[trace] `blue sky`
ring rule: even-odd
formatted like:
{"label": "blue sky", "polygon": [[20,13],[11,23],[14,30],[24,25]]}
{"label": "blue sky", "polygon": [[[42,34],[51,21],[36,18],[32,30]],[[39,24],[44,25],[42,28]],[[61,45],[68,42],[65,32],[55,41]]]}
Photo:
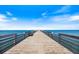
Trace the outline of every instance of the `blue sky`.
{"label": "blue sky", "polygon": [[71,30],[75,29],[79,29],[79,6],[77,5],[0,5],[0,29],[3,30],[7,30],[5,29],[11,30],[15,30],[13,29],[17,30],[21,30],[34,29],[50,29],[54,30],[57,29],[55,30],[62,29],[73,29]]}

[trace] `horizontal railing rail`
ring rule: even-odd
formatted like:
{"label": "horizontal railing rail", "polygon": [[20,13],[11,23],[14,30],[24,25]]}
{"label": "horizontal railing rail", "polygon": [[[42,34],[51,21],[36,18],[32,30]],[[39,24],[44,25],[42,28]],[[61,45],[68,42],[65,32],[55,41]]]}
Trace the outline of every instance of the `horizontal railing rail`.
{"label": "horizontal railing rail", "polygon": [[34,35],[32,34],[36,32],[35,31],[28,31],[30,32],[26,32],[18,34],[19,33],[14,34],[2,35],[0,35],[0,53],[4,53],[6,51],[20,42],[24,39],[29,36],[30,36]]}
{"label": "horizontal railing rail", "polygon": [[[73,53],[79,53],[79,37],[78,36],[70,35],[69,34],[58,33],[58,39],[57,40],[59,40],[59,43],[61,44],[70,50],[70,51],[72,51]],[[56,38],[55,38],[56,39]]]}
{"label": "horizontal railing rail", "polygon": [[43,32],[51,38],[55,40],[57,42],[65,47],[71,51],[71,52],[79,54],[79,36],[69,35],[70,34],[58,33],[53,32],[52,34],[52,32],[44,31]]}
{"label": "horizontal railing rail", "polygon": [[59,35],[61,35],[69,37],[76,39],[79,39],[79,36],[70,35],[66,34],[59,33]]}

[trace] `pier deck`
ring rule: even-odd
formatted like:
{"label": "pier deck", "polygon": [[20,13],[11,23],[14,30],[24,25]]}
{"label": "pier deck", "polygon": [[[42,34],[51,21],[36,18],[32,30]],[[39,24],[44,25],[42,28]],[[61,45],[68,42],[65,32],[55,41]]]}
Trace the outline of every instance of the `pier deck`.
{"label": "pier deck", "polygon": [[34,35],[27,38],[23,40],[23,41],[16,45],[12,48],[10,49],[6,52],[3,54],[72,54],[72,52],[67,49],[66,48],[62,46],[58,43],[52,39],[42,32],[40,31],[38,31],[34,33]]}

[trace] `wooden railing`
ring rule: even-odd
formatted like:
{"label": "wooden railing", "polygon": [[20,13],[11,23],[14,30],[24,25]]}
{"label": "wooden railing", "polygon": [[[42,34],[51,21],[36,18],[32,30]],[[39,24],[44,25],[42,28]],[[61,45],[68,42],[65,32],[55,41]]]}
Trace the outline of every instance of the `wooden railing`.
{"label": "wooden railing", "polygon": [[43,32],[56,41],[60,44],[67,48],[72,52],[78,54],[79,54],[79,36],[69,35],[70,34],[57,33],[53,33],[45,31],[43,31]]}
{"label": "wooden railing", "polygon": [[77,36],[65,34],[59,33],[59,37],[60,41],[61,44],[66,47],[71,51],[74,53],[79,53],[79,37]]}
{"label": "wooden railing", "polygon": [[30,31],[32,32],[26,32],[19,34],[15,34],[3,35],[0,36],[0,53],[3,53],[9,49],[17,44],[24,39],[29,36],[32,36],[35,31]]}
{"label": "wooden railing", "polygon": [[79,39],[79,36],[70,35],[66,34],[59,33],[60,37],[61,35],[69,37],[76,39]]}

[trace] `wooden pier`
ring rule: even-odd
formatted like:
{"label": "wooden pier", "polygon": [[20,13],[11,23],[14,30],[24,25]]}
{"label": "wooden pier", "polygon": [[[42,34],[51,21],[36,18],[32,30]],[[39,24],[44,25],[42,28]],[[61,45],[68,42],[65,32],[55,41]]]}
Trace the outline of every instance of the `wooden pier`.
{"label": "wooden pier", "polygon": [[25,39],[21,42],[10,49],[3,54],[72,54],[72,52],[67,49],[52,39],[44,33],[40,31],[38,31],[34,33],[34,35],[29,37]]}

